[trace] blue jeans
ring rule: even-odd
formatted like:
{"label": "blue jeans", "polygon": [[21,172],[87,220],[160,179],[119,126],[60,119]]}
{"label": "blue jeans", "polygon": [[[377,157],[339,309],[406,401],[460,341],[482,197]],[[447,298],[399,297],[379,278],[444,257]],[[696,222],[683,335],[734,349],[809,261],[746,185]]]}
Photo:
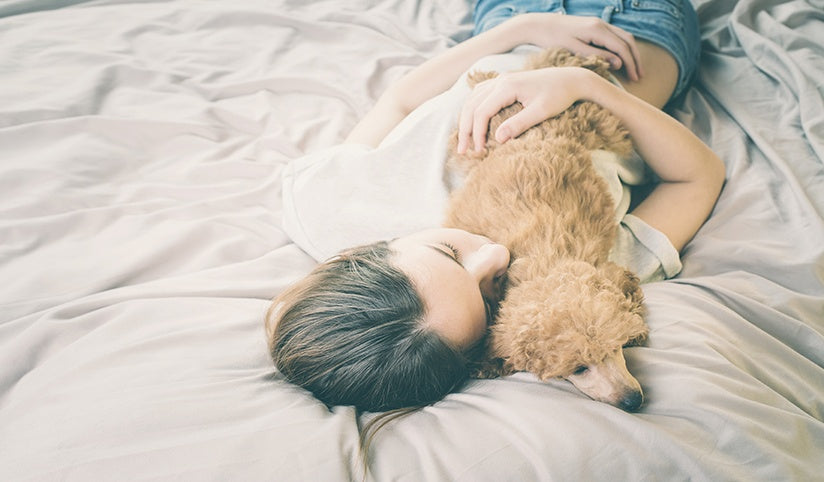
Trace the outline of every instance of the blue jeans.
{"label": "blue jeans", "polygon": [[594,16],[623,29],[640,39],[646,40],[665,49],[674,57],[679,69],[679,77],[671,99],[676,99],[687,90],[696,73],[700,55],[700,34],[697,14],[689,0],[476,0],[473,17],[475,26],[474,35],[485,31],[518,14],[533,12],[553,12],[579,16]]}

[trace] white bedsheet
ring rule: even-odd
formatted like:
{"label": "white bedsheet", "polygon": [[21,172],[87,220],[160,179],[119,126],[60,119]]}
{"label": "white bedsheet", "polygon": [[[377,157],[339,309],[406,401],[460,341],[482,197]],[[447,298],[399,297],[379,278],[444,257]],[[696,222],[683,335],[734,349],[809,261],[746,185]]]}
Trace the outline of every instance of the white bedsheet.
{"label": "white bedsheet", "polygon": [[[303,391],[284,382],[267,357],[262,320],[269,299],[315,264],[281,230],[280,177],[287,162],[337,144],[388,84],[413,66],[469,35],[470,7],[464,0],[180,1],[167,2],[10,0],[0,6],[0,480],[343,480],[359,477],[357,419],[351,407],[326,408]],[[528,374],[472,383],[458,394],[386,427],[376,438],[370,456],[368,480],[814,480],[824,473],[824,6],[820,1],[697,0],[704,50],[699,80],[675,115],[713,147],[727,164],[728,181],[712,216],[683,253],[684,270],[675,280],[645,285],[651,332],[647,346],[628,349],[628,364],[645,389],[647,401],[640,413],[630,414],[586,398],[565,382],[540,383]]]}

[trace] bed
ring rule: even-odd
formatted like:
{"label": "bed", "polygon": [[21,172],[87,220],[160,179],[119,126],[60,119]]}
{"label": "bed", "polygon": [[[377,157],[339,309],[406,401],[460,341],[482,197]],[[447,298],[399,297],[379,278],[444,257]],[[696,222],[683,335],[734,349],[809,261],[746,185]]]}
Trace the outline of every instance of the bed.
{"label": "bed", "polygon": [[651,334],[646,345],[627,349],[628,363],[647,394],[644,408],[634,415],[588,399],[564,381],[539,382],[528,373],[472,382],[457,394],[383,428],[373,442],[364,476],[359,455],[359,427],[372,416],[343,406],[329,409],[280,377],[268,357],[262,321],[270,299],[316,264],[282,229],[281,176],[291,161],[337,145],[391,82],[425,59],[470,36],[471,8],[466,0],[240,0],[234,1],[8,0],[0,4],[0,466],[0,480],[407,480],[677,480],[822,481],[824,462],[824,4],[819,0],[695,0],[702,25],[702,62],[698,80],[673,115],[706,141],[727,164],[727,182],[712,215],[683,253],[683,272],[673,280],[644,285]]}

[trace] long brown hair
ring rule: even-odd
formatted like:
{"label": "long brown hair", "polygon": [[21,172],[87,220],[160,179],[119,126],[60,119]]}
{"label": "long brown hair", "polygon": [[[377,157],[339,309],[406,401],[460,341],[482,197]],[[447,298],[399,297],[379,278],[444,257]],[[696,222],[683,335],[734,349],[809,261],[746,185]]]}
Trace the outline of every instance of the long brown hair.
{"label": "long brown hair", "polygon": [[378,412],[425,406],[435,402],[456,389],[469,377],[467,357],[423,323],[426,307],[408,276],[390,262],[393,252],[386,241],[348,250],[318,266],[306,277],[285,291],[273,301],[266,320],[271,354],[277,368],[289,381],[308,390],[328,406],[353,405],[360,411]]}

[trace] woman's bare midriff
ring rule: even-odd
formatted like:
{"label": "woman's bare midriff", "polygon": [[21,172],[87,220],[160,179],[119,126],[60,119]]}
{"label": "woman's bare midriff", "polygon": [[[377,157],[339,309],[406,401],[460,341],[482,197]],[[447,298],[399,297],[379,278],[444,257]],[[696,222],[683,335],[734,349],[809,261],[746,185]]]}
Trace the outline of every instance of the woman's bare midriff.
{"label": "woman's bare midriff", "polygon": [[641,57],[641,63],[643,75],[639,82],[633,82],[627,77],[623,69],[613,72],[615,76],[627,91],[655,106],[661,108],[666,104],[675,88],[679,72],[677,64],[673,56],[666,50],[652,43],[640,39],[636,39],[637,46]]}

